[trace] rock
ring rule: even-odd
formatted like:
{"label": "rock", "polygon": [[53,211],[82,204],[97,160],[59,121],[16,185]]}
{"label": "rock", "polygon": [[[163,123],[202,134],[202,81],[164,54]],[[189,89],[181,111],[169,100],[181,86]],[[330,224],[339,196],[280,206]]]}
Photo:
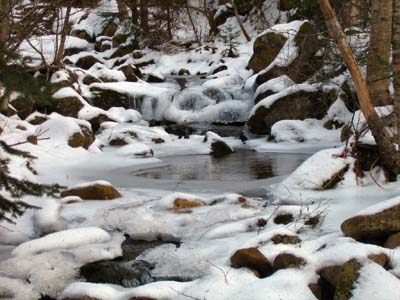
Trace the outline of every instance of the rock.
{"label": "rock", "polygon": [[284,75],[286,75],[295,82],[298,83],[304,82],[317,72],[323,65],[323,58],[315,54],[324,46],[322,41],[318,39],[318,32],[314,26],[310,22],[305,22],[300,28],[294,40],[298,50],[298,55],[289,66],[273,66],[268,72],[261,74],[257,77],[256,82],[259,85],[272,79]]}
{"label": "rock", "polygon": [[320,286],[316,283],[310,283],[308,286],[308,287],[316,298],[320,300],[324,299],[322,297],[322,291]]}
{"label": "rock", "polygon": [[152,73],[148,75],[147,82],[152,83],[161,83],[165,81],[165,78],[163,76],[156,74]]}
{"label": "rock", "polygon": [[400,246],[400,232],[393,234],[389,236],[389,237],[386,241],[384,245],[385,248],[394,249]]}
{"label": "rock", "polygon": [[115,199],[121,197],[121,195],[116,188],[111,185],[102,184],[102,183],[95,182],[93,184],[82,187],[73,188],[62,192],[61,195],[63,197],[75,196],[79,197],[84,200],[110,200]]}
{"label": "rock", "polygon": [[128,34],[121,33],[114,35],[112,38],[112,47],[115,48],[116,48],[123,44],[127,42],[127,39],[132,35]]}
{"label": "rock", "polygon": [[30,124],[34,125],[38,125],[42,124],[48,120],[48,119],[45,115],[41,116],[43,115],[37,115],[35,116],[30,120],[29,121]]}
{"label": "rock", "polygon": [[64,116],[75,118],[77,118],[79,112],[83,107],[84,106],[80,99],[77,97],[66,97],[64,98],[56,98],[52,100],[51,110],[60,114]]}
{"label": "rock", "polygon": [[289,253],[282,253],[277,256],[276,257],[273,263],[273,268],[277,270],[291,268],[299,268],[307,263],[306,262],[303,258],[301,258]]}
{"label": "rock", "polygon": [[191,75],[190,71],[186,69],[180,69],[178,73],[179,76],[187,76]]}
{"label": "rock", "polygon": [[96,39],[95,47],[95,51],[99,52],[103,52],[111,49],[112,47],[112,41],[110,37],[102,36]]}
{"label": "rock", "polygon": [[73,29],[70,34],[72,36],[80,38],[85,40],[90,43],[92,43],[94,42],[94,38],[87,30],[81,29]]}
{"label": "rock", "polygon": [[234,268],[240,268],[245,267],[254,270],[258,272],[260,278],[265,278],[272,274],[274,270],[271,264],[265,256],[256,248],[249,248],[237,250],[231,258],[231,266]]}
{"label": "rock", "polygon": [[369,259],[373,261],[382,267],[385,268],[388,264],[390,260],[388,256],[384,253],[379,253],[381,254],[372,254],[368,256],[368,260]]}
{"label": "rock", "polygon": [[30,115],[33,113],[35,105],[33,101],[31,99],[23,97],[16,97],[18,98],[12,100],[10,104],[11,104],[14,109],[15,109],[17,114],[21,119],[25,119]]}
{"label": "rock", "polygon": [[286,225],[292,222],[293,222],[294,218],[292,214],[288,213],[290,214],[283,214],[277,215],[274,219],[274,223],[277,224],[281,224]]}
{"label": "rock", "polygon": [[205,204],[203,201],[199,200],[190,200],[182,198],[176,198],[173,204],[175,209],[189,209],[204,206]]}
{"label": "rock", "polygon": [[288,11],[296,8],[299,6],[297,6],[299,2],[298,0],[280,0],[279,5],[280,10],[283,11]]}
{"label": "rock", "polygon": [[361,215],[352,217],[343,222],[341,226],[341,229],[345,236],[351,237],[355,239],[360,241],[371,240],[378,240],[387,239],[391,235],[400,231],[400,204],[387,208],[380,212],[374,214],[368,215]]}
{"label": "rock", "polygon": [[275,32],[269,32],[265,34],[258,37],[255,41],[253,48],[254,53],[249,62],[248,67],[257,73],[263,70],[271,64],[279,53],[286,42],[287,38],[283,35]]}
{"label": "rock", "polygon": [[143,260],[123,261],[116,259],[109,261],[102,261],[88,264],[80,268],[80,272],[87,282],[96,283],[103,283],[119,285],[128,288],[132,288],[146,284],[155,281],[151,274],[151,271],[155,266]]}
{"label": "rock", "polygon": [[94,117],[88,121],[91,125],[93,131],[96,132],[100,129],[102,123],[107,122],[114,121],[111,119],[106,115],[101,113],[95,117]]}
{"label": "rock", "polygon": [[339,278],[341,267],[342,266],[330,266],[320,269],[318,272],[321,278],[323,278],[331,287],[335,288],[337,284]]}
{"label": "rock", "polygon": [[310,226],[313,228],[314,228],[319,225],[321,221],[321,216],[319,215],[318,215],[311,217],[307,218],[305,222],[304,223],[305,225]]}
{"label": "rock", "polygon": [[227,70],[229,68],[225,65],[222,65],[218,67],[213,70],[211,74],[214,75],[220,72]]}
{"label": "rock", "polygon": [[29,135],[31,136],[28,136],[26,140],[30,143],[36,145],[38,144],[38,137],[34,135]]}
{"label": "rock", "polygon": [[97,63],[101,63],[99,62],[101,61],[94,56],[89,54],[78,59],[78,61],[74,64],[78,67],[87,70]]}
{"label": "rock", "polygon": [[336,287],[334,296],[334,300],[350,300],[352,297],[352,291],[359,276],[359,272],[362,266],[356,259],[352,259],[345,263],[342,267],[340,271],[339,278]]}
{"label": "rock", "polygon": [[133,65],[128,64],[124,65],[123,65],[117,69],[120,71],[122,71],[129,82],[137,82],[139,76],[140,78],[141,74],[140,70]]}
{"label": "rock", "polygon": [[250,132],[257,135],[265,135],[270,134],[272,126],[277,122],[283,120],[304,120],[310,118],[314,118],[321,119],[325,116],[331,105],[336,99],[336,93],[334,90],[328,91],[320,89],[315,91],[305,90],[298,90],[280,98],[273,102],[268,108],[262,105],[258,104],[258,108],[254,111],[247,122],[247,125]]}
{"label": "rock", "polygon": [[90,74],[86,74],[84,78],[83,79],[83,83],[86,85],[90,85],[94,83],[100,83],[101,81],[101,80],[94,76]]}
{"label": "rock", "polygon": [[114,21],[110,21],[104,28],[101,34],[99,35],[102,36],[113,37],[115,34],[118,28],[118,26]]}
{"label": "rock", "polygon": [[129,44],[124,44],[119,46],[117,50],[110,56],[110,59],[112,59],[125,56],[125,55],[130,54],[134,51],[138,49],[138,47],[137,45],[128,43]]}
{"label": "rock", "polygon": [[234,152],[232,148],[223,141],[221,140],[216,140],[211,143],[211,153],[210,153],[213,157],[218,158],[226,156],[233,153]]}
{"label": "rock", "polygon": [[95,141],[95,137],[92,131],[88,128],[84,126],[80,126],[82,131],[74,133],[68,140],[68,145],[73,148],[84,147],[82,148],[88,149],[93,142]]}
{"label": "rock", "polygon": [[156,144],[160,144],[165,143],[165,140],[161,138],[153,138],[152,141],[153,142]]}
{"label": "rock", "polygon": [[123,146],[128,145],[128,143],[125,139],[118,137],[116,138],[115,138],[109,141],[109,145],[114,146]]}
{"label": "rock", "polygon": [[296,235],[286,235],[276,234],[278,235],[274,235],[271,239],[272,240],[274,244],[296,244],[301,242],[301,239]]}
{"label": "rock", "polygon": [[175,135],[178,136],[179,139],[182,138],[188,139],[190,136],[191,135],[196,133],[196,129],[190,126],[191,125],[179,124],[175,124],[171,125],[165,126],[165,131],[169,134]]}
{"label": "rock", "polygon": [[136,103],[136,107],[132,107],[140,112],[141,105],[143,100],[143,96],[138,96],[133,99],[128,95],[117,91],[113,89],[105,87],[104,88],[98,85],[90,87],[90,91],[92,92],[93,96],[92,101],[93,105],[100,108],[104,110],[108,110],[113,107],[122,107],[127,109],[131,108],[132,103]]}

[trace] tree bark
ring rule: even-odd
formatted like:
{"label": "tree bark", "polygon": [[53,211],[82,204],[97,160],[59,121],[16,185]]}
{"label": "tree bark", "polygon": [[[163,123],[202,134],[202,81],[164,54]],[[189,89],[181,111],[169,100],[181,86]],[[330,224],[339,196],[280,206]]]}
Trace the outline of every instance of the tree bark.
{"label": "tree bark", "polygon": [[392,18],[393,0],[372,0],[371,3],[371,33],[367,64],[367,81],[370,94],[374,104],[377,106],[390,105],[392,101],[389,91],[391,45],[392,33]]}
{"label": "tree bark", "polygon": [[142,29],[145,34],[149,32],[148,13],[148,0],[140,0],[140,25]]}
{"label": "tree bark", "polygon": [[358,5],[358,0],[349,0],[345,2],[343,10],[343,17],[344,27],[348,28],[351,27],[355,27],[359,25],[359,15],[360,13]]}
{"label": "tree bark", "polygon": [[400,146],[400,1],[393,1],[393,23],[392,42],[393,52],[392,50],[393,55],[392,66],[393,77],[394,97],[394,113],[396,124],[396,131],[395,140],[396,144]]}
{"label": "tree bark", "polygon": [[339,22],[335,12],[332,7],[329,0],[320,0],[320,6],[325,19],[329,34],[337,45],[355,83],[356,90],[361,110],[367,122],[369,128],[377,144],[381,157],[382,163],[386,170],[393,175],[397,175],[400,174],[400,157],[397,149],[393,143],[392,134],[384,125],[383,121],[380,119],[375,110],[369,93],[367,84],[356,61],[342,28]]}
{"label": "tree bark", "polygon": [[234,2],[234,0],[231,0],[231,4],[234,10],[235,16],[239,25],[240,28],[248,43],[249,42],[251,41],[251,38],[247,32],[241,19],[236,6]]}
{"label": "tree bark", "polygon": [[1,45],[5,45],[9,39],[11,32],[11,20],[10,16],[12,7],[11,2],[11,0],[0,0],[0,43]]}
{"label": "tree bark", "polygon": [[199,36],[193,19],[191,14],[190,9],[187,3],[186,4],[186,8],[191,25],[197,42],[198,42],[200,46],[201,45],[201,41]]}
{"label": "tree bark", "polygon": [[64,56],[66,41],[69,30],[69,25],[72,7],[68,6],[66,10],[66,15],[64,19],[63,27],[61,32],[61,36],[60,43],[57,50],[56,55],[56,56],[53,63],[56,67],[61,65],[63,56]]}

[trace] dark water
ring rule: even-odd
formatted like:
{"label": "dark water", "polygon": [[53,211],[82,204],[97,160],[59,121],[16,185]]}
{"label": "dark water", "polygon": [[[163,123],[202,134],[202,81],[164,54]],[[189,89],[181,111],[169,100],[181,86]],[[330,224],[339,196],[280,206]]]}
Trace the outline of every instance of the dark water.
{"label": "dark water", "polygon": [[171,157],[167,157],[162,159],[167,164],[166,166],[134,172],[133,175],[153,179],[165,179],[177,181],[222,181],[237,182],[264,179],[283,175],[287,175],[296,169],[303,161],[309,157],[309,154],[268,153],[258,153],[246,150],[241,150],[222,158],[214,158],[209,155],[191,155]]}

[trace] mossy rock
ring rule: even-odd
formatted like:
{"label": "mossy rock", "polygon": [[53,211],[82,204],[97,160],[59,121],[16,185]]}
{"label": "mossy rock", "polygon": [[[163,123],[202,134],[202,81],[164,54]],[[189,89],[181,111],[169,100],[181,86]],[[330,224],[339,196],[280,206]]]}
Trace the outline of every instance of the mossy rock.
{"label": "mossy rock", "polygon": [[141,73],[141,71],[133,65],[129,64],[125,64],[118,68],[119,71],[122,71],[129,82],[136,82],[138,81],[138,77],[140,77]]}
{"label": "mossy rock", "polygon": [[400,232],[400,204],[387,208],[380,212],[373,214],[369,215],[365,215],[355,216],[348,219],[341,224],[341,229],[345,236],[351,237],[357,240],[362,241],[376,241],[383,240],[383,242],[391,235],[395,233]]}
{"label": "mossy rock", "polygon": [[267,258],[256,248],[248,248],[246,249],[241,249],[235,252],[231,259],[231,266],[234,268],[248,268],[254,270],[258,273],[260,278],[264,278],[269,276],[273,274],[274,270],[271,264]]}
{"label": "mossy rock", "polygon": [[95,117],[94,117],[88,121],[91,125],[93,131],[96,132],[100,129],[102,123],[113,121],[113,120],[108,117],[108,116],[104,114],[100,114]]}
{"label": "mossy rock", "polygon": [[121,195],[116,188],[110,185],[101,184],[96,182],[95,184],[86,186],[85,187],[75,188],[70,189],[63,192],[61,194],[62,197],[77,196],[84,200],[110,200],[115,199],[121,197]]}
{"label": "mossy rock", "polygon": [[305,81],[311,77],[323,67],[323,58],[316,55],[319,50],[324,47],[324,43],[318,38],[318,33],[315,27],[310,22],[305,22],[300,28],[295,38],[295,43],[298,49],[298,56],[294,59],[292,63],[287,66],[274,66],[267,72],[258,76],[256,80],[257,86],[279,76],[286,75],[296,83],[300,83]]}
{"label": "mossy rock", "polygon": [[91,67],[97,63],[101,63],[99,62],[101,61],[94,56],[92,55],[88,55],[80,58],[78,60],[75,64],[77,67],[87,70],[91,68]]}
{"label": "mossy rock", "polygon": [[90,43],[92,43],[94,42],[94,38],[88,31],[81,29],[75,29],[71,31],[71,36],[77,37],[81,39],[83,39]]}
{"label": "mossy rock", "polygon": [[296,91],[277,100],[268,108],[262,105],[260,105],[250,117],[247,123],[248,128],[251,133],[258,135],[266,135],[270,134],[272,126],[277,122],[283,120],[304,120],[310,118],[314,118],[321,119],[325,116],[331,105],[336,99],[336,90],[324,91],[320,89],[316,91],[308,91],[304,90]]}
{"label": "mossy rock", "polygon": [[285,269],[290,268],[299,268],[305,265],[306,263],[305,259],[302,258],[290,253],[282,253],[278,255],[277,255],[275,259],[274,258],[273,266],[275,270]]}
{"label": "mossy rock", "polygon": [[286,235],[276,234],[278,235],[274,235],[271,239],[272,240],[274,244],[297,244],[301,242],[301,239],[296,235]]}
{"label": "mossy rock", "polygon": [[79,112],[83,107],[84,106],[80,99],[75,97],[65,97],[67,98],[53,99],[52,104],[52,111],[61,114],[61,115],[70,117],[77,118]]}
{"label": "mossy rock", "polygon": [[86,74],[84,78],[83,79],[83,83],[86,85],[90,85],[94,83],[100,83],[101,81],[101,80],[94,76],[90,74]]}
{"label": "mossy rock", "polygon": [[89,88],[93,95],[92,101],[93,105],[102,109],[107,110],[113,107],[123,107],[127,109],[132,108],[140,111],[141,106],[144,99],[144,96],[137,96],[133,98],[126,94],[116,91],[112,89],[101,88],[97,86],[92,86],[94,87]]}
{"label": "mossy rock", "polygon": [[356,282],[359,276],[359,272],[362,266],[360,262],[355,259],[351,259],[342,266],[340,272],[338,281],[336,287],[334,296],[334,300],[350,300],[352,297],[352,291],[355,287]]}
{"label": "mossy rock", "polygon": [[38,115],[36,116],[28,122],[33,125],[40,125],[47,121],[48,119],[48,117],[43,115],[44,116]]}
{"label": "mossy rock", "polygon": [[270,65],[275,59],[279,53],[286,42],[287,38],[281,34],[273,32],[269,32],[257,38],[254,44],[253,51],[254,53],[249,62],[248,67],[253,70],[257,73],[261,71]]}
{"label": "mossy rock", "polygon": [[113,36],[112,41],[112,47],[115,48],[116,48],[125,43],[126,43],[128,38],[129,38],[130,34],[125,34],[121,33]]}
{"label": "mossy rock", "polygon": [[73,148],[77,148],[81,147],[87,149],[89,148],[91,144],[95,141],[95,137],[92,131],[88,128],[84,126],[80,126],[82,131],[74,133],[68,140],[68,145]]}
{"label": "mossy rock", "polygon": [[286,214],[280,214],[274,217],[274,220],[273,220],[275,224],[281,224],[286,225],[294,221],[294,218],[292,214],[288,213]]}
{"label": "mossy rock", "polygon": [[10,104],[11,104],[14,109],[15,109],[18,116],[22,119],[25,119],[34,112],[35,104],[33,100],[28,98],[22,97],[15,98],[17,99],[12,100]]}
{"label": "mossy rock", "polygon": [[128,54],[130,54],[134,51],[138,49],[138,46],[134,44],[130,43],[126,44],[124,44],[119,46],[117,50],[110,56],[110,60],[111,59],[122,57]]}

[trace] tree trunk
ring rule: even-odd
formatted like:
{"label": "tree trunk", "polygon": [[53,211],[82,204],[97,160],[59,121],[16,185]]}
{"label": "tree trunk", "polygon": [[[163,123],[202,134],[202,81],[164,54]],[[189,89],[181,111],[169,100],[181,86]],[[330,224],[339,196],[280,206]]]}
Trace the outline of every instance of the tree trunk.
{"label": "tree trunk", "polygon": [[392,36],[393,58],[392,65],[393,78],[394,96],[394,113],[396,124],[396,133],[395,140],[396,144],[400,146],[400,1],[393,1],[393,29]]}
{"label": "tree trunk", "polygon": [[240,16],[238,12],[237,8],[234,2],[234,0],[231,0],[231,4],[234,10],[235,16],[239,25],[240,28],[248,43],[251,39],[245,28],[243,23],[240,18]]}
{"label": "tree trunk", "polygon": [[148,0],[140,0],[140,25],[142,29],[145,34],[149,32],[148,13]]}
{"label": "tree trunk", "polygon": [[0,0],[0,45],[5,45],[9,39],[11,32],[11,20],[10,15],[12,6],[11,4],[11,0]]}
{"label": "tree trunk", "polygon": [[191,14],[190,9],[187,3],[186,4],[186,8],[188,15],[193,31],[195,35],[196,40],[199,44],[200,45],[201,45],[201,41],[199,36],[193,19]]}
{"label": "tree trunk", "polygon": [[122,22],[128,19],[129,17],[128,9],[126,3],[125,4],[124,0],[117,0],[118,9],[119,13],[119,18],[121,22]]}
{"label": "tree trunk", "polygon": [[390,64],[392,29],[392,16],[393,0],[372,0],[371,3],[372,9],[370,45],[369,48],[367,64],[367,81],[370,94],[375,106],[379,106],[388,105],[392,103],[389,91]]}
{"label": "tree trunk", "polygon": [[359,15],[360,13],[358,5],[358,0],[349,0],[345,2],[343,9],[343,17],[344,27],[348,28],[351,27],[357,27],[359,24]]}
{"label": "tree trunk", "polygon": [[341,26],[335,12],[332,7],[329,0],[320,0],[320,6],[325,19],[329,34],[337,45],[355,83],[356,90],[358,97],[361,110],[374,137],[380,152],[382,163],[385,169],[393,175],[397,175],[400,174],[400,157],[396,148],[393,142],[391,134],[377,114],[374,108],[368,89],[366,82],[363,77],[360,69],[357,63]]}
{"label": "tree trunk", "polygon": [[170,41],[173,39],[172,28],[172,22],[171,9],[169,1],[166,1],[167,21],[167,29],[168,37]]}
{"label": "tree trunk", "polygon": [[64,20],[63,27],[61,33],[61,37],[57,52],[56,51],[56,56],[53,63],[56,67],[61,65],[65,50],[66,41],[69,30],[69,25],[72,7],[71,9],[71,6],[68,6],[66,10],[66,15]]}

